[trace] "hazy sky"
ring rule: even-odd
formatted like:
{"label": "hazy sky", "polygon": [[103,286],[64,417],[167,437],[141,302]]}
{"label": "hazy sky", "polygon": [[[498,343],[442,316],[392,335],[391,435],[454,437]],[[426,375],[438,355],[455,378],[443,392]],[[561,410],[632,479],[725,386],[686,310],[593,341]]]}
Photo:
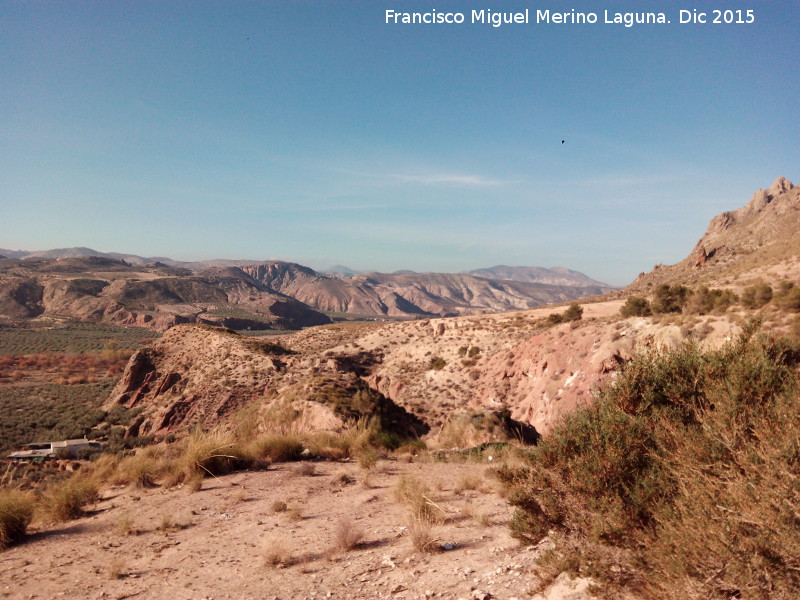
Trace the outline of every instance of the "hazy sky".
{"label": "hazy sky", "polygon": [[[0,247],[29,250],[76,246],[180,259],[225,258],[284,258],[320,267],[336,264],[379,270],[456,271],[500,264],[566,266],[613,284],[624,284],[659,262],[674,263],[690,252],[712,215],[738,207],[780,175],[800,180],[800,74],[800,4],[797,0],[739,3],[706,1],[414,1],[70,1],[3,0],[0,9]],[[678,9],[749,8],[754,8],[754,24],[678,24]],[[462,25],[386,25],[385,10],[464,12]],[[645,10],[664,11],[672,24],[627,27],[602,23],[605,11]],[[531,23],[495,26],[469,23],[472,8],[499,11],[531,10]],[[570,10],[597,12],[598,24],[535,24],[535,9]]]}

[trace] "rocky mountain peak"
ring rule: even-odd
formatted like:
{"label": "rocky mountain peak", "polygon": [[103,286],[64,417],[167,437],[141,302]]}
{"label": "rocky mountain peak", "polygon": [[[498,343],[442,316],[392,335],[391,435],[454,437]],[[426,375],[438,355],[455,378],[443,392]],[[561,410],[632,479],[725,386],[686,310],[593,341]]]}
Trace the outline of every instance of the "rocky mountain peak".
{"label": "rocky mountain peak", "polygon": [[794,187],[792,182],[781,176],[776,179],[773,183],[767,190],[768,193],[773,196],[785,193],[789,191]]}
{"label": "rocky mountain peak", "polygon": [[657,269],[648,274],[638,277],[632,285],[633,288],[650,287],[659,283],[674,281],[686,282],[699,278],[718,277],[727,272],[743,273],[756,270],[788,260],[800,253],[800,241],[797,237],[797,232],[800,228],[800,188],[784,177],[779,177],[767,188],[756,191],[748,203],[738,209],[721,213],[711,220],[707,229],[687,258],[673,266]]}

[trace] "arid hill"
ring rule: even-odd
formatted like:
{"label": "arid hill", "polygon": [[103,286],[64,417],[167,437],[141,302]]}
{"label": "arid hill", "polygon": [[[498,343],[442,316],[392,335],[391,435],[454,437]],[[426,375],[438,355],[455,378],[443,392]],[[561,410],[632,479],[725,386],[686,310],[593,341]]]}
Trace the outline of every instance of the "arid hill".
{"label": "arid hill", "polygon": [[212,324],[240,329],[292,329],[331,322],[328,317],[293,299],[274,292],[237,270],[201,274],[156,263],[140,266],[132,266],[122,260],[92,256],[74,258],[52,259],[40,258],[0,260],[0,316],[9,319],[23,319],[43,316],[147,327],[158,330],[164,330],[176,324],[192,322]]}
{"label": "arid hill", "polygon": [[[618,314],[620,301],[586,304],[582,321],[553,326],[545,325],[545,318],[554,309],[540,309],[504,314],[390,323],[341,323],[268,338],[274,345],[260,346],[257,340],[198,326],[176,326],[151,347],[134,355],[105,409],[118,405],[144,410],[134,432],[162,434],[185,430],[195,424],[210,426],[225,421],[236,408],[252,403],[265,407],[277,402],[289,402],[318,419],[321,427],[338,428],[345,413],[335,411],[354,404],[363,408],[350,410],[350,417],[368,414],[378,404],[404,415],[417,433],[455,435],[453,429],[468,428],[476,444],[513,429],[521,436],[526,425],[546,434],[558,418],[578,405],[590,402],[595,389],[636,352],[675,346],[699,331],[708,343],[715,344],[739,331],[736,323],[714,316],[699,318],[689,328],[643,318],[621,319]],[[365,410],[362,401],[367,397],[370,403]]]}
{"label": "arid hill", "polygon": [[773,279],[796,274],[800,268],[800,189],[783,177],[779,177],[766,189],[758,190],[747,204],[739,209],[722,213],[714,217],[690,254],[680,262],[672,266],[658,265],[650,273],[642,274],[625,290],[638,292],[649,289],[661,283],[699,283],[734,286],[755,278]]}

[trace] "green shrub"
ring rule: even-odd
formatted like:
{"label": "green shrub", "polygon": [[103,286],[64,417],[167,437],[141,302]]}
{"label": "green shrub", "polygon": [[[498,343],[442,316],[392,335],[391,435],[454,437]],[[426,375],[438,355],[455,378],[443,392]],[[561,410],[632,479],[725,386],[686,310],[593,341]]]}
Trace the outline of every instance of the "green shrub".
{"label": "green shrub", "polygon": [[741,298],[741,302],[746,308],[755,309],[761,308],[771,301],[773,296],[773,290],[768,284],[762,283],[755,284],[744,289]]}
{"label": "green shrub", "polygon": [[429,369],[438,371],[443,370],[447,363],[445,359],[439,356],[431,358],[429,365]]}
{"label": "green shrub", "polygon": [[582,319],[583,312],[583,308],[577,303],[573,302],[569,306],[567,310],[563,313],[562,318],[565,322],[577,321]]}
{"label": "green shrub", "polygon": [[705,286],[701,286],[691,294],[684,308],[685,313],[706,315],[714,312],[723,313],[732,305],[738,301],[738,297],[730,290],[710,289]]}
{"label": "green shrub", "polygon": [[650,307],[653,313],[680,313],[688,300],[690,290],[686,287],[679,284],[670,285],[666,284],[661,284],[656,287]]}
{"label": "green shrub", "polygon": [[546,317],[545,321],[545,325],[550,326],[556,325],[562,323],[564,320],[562,315],[557,313],[551,313]]}
{"label": "green shrub", "polygon": [[651,316],[651,311],[650,306],[647,300],[643,298],[635,296],[629,296],[626,302],[620,309],[620,315],[626,318],[633,316]]}
{"label": "green shrub", "polygon": [[644,582],[654,598],[695,597],[702,587],[704,598],[794,599],[800,586],[800,535],[795,499],[800,498],[800,401],[796,381],[800,349],[792,343],[753,337],[754,327],[748,326],[739,339],[717,351],[703,353],[692,344],[661,354],[647,354],[636,357],[622,369],[617,379],[603,390],[592,406],[570,414],[527,455],[526,465],[500,469],[499,476],[510,485],[509,500],[517,509],[511,523],[512,534],[527,542],[536,542],[555,529],[561,547],[557,554],[571,557],[572,569],[607,580]]}
{"label": "green shrub", "polygon": [[795,312],[800,312],[800,287],[796,286],[793,282],[782,282],[778,291],[775,295],[775,302],[781,308]]}

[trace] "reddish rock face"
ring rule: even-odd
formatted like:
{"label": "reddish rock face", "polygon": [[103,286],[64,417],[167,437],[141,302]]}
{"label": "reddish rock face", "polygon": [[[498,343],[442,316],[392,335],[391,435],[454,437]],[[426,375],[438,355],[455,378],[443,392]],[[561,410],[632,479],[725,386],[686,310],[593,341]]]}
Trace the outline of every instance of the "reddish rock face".
{"label": "reddish rock face", "polygon": [[708,256],[706,252],[705,247],[701,245],[698,249],[696,253],[695,267],[699,268],[704,266],[708,260]]}

